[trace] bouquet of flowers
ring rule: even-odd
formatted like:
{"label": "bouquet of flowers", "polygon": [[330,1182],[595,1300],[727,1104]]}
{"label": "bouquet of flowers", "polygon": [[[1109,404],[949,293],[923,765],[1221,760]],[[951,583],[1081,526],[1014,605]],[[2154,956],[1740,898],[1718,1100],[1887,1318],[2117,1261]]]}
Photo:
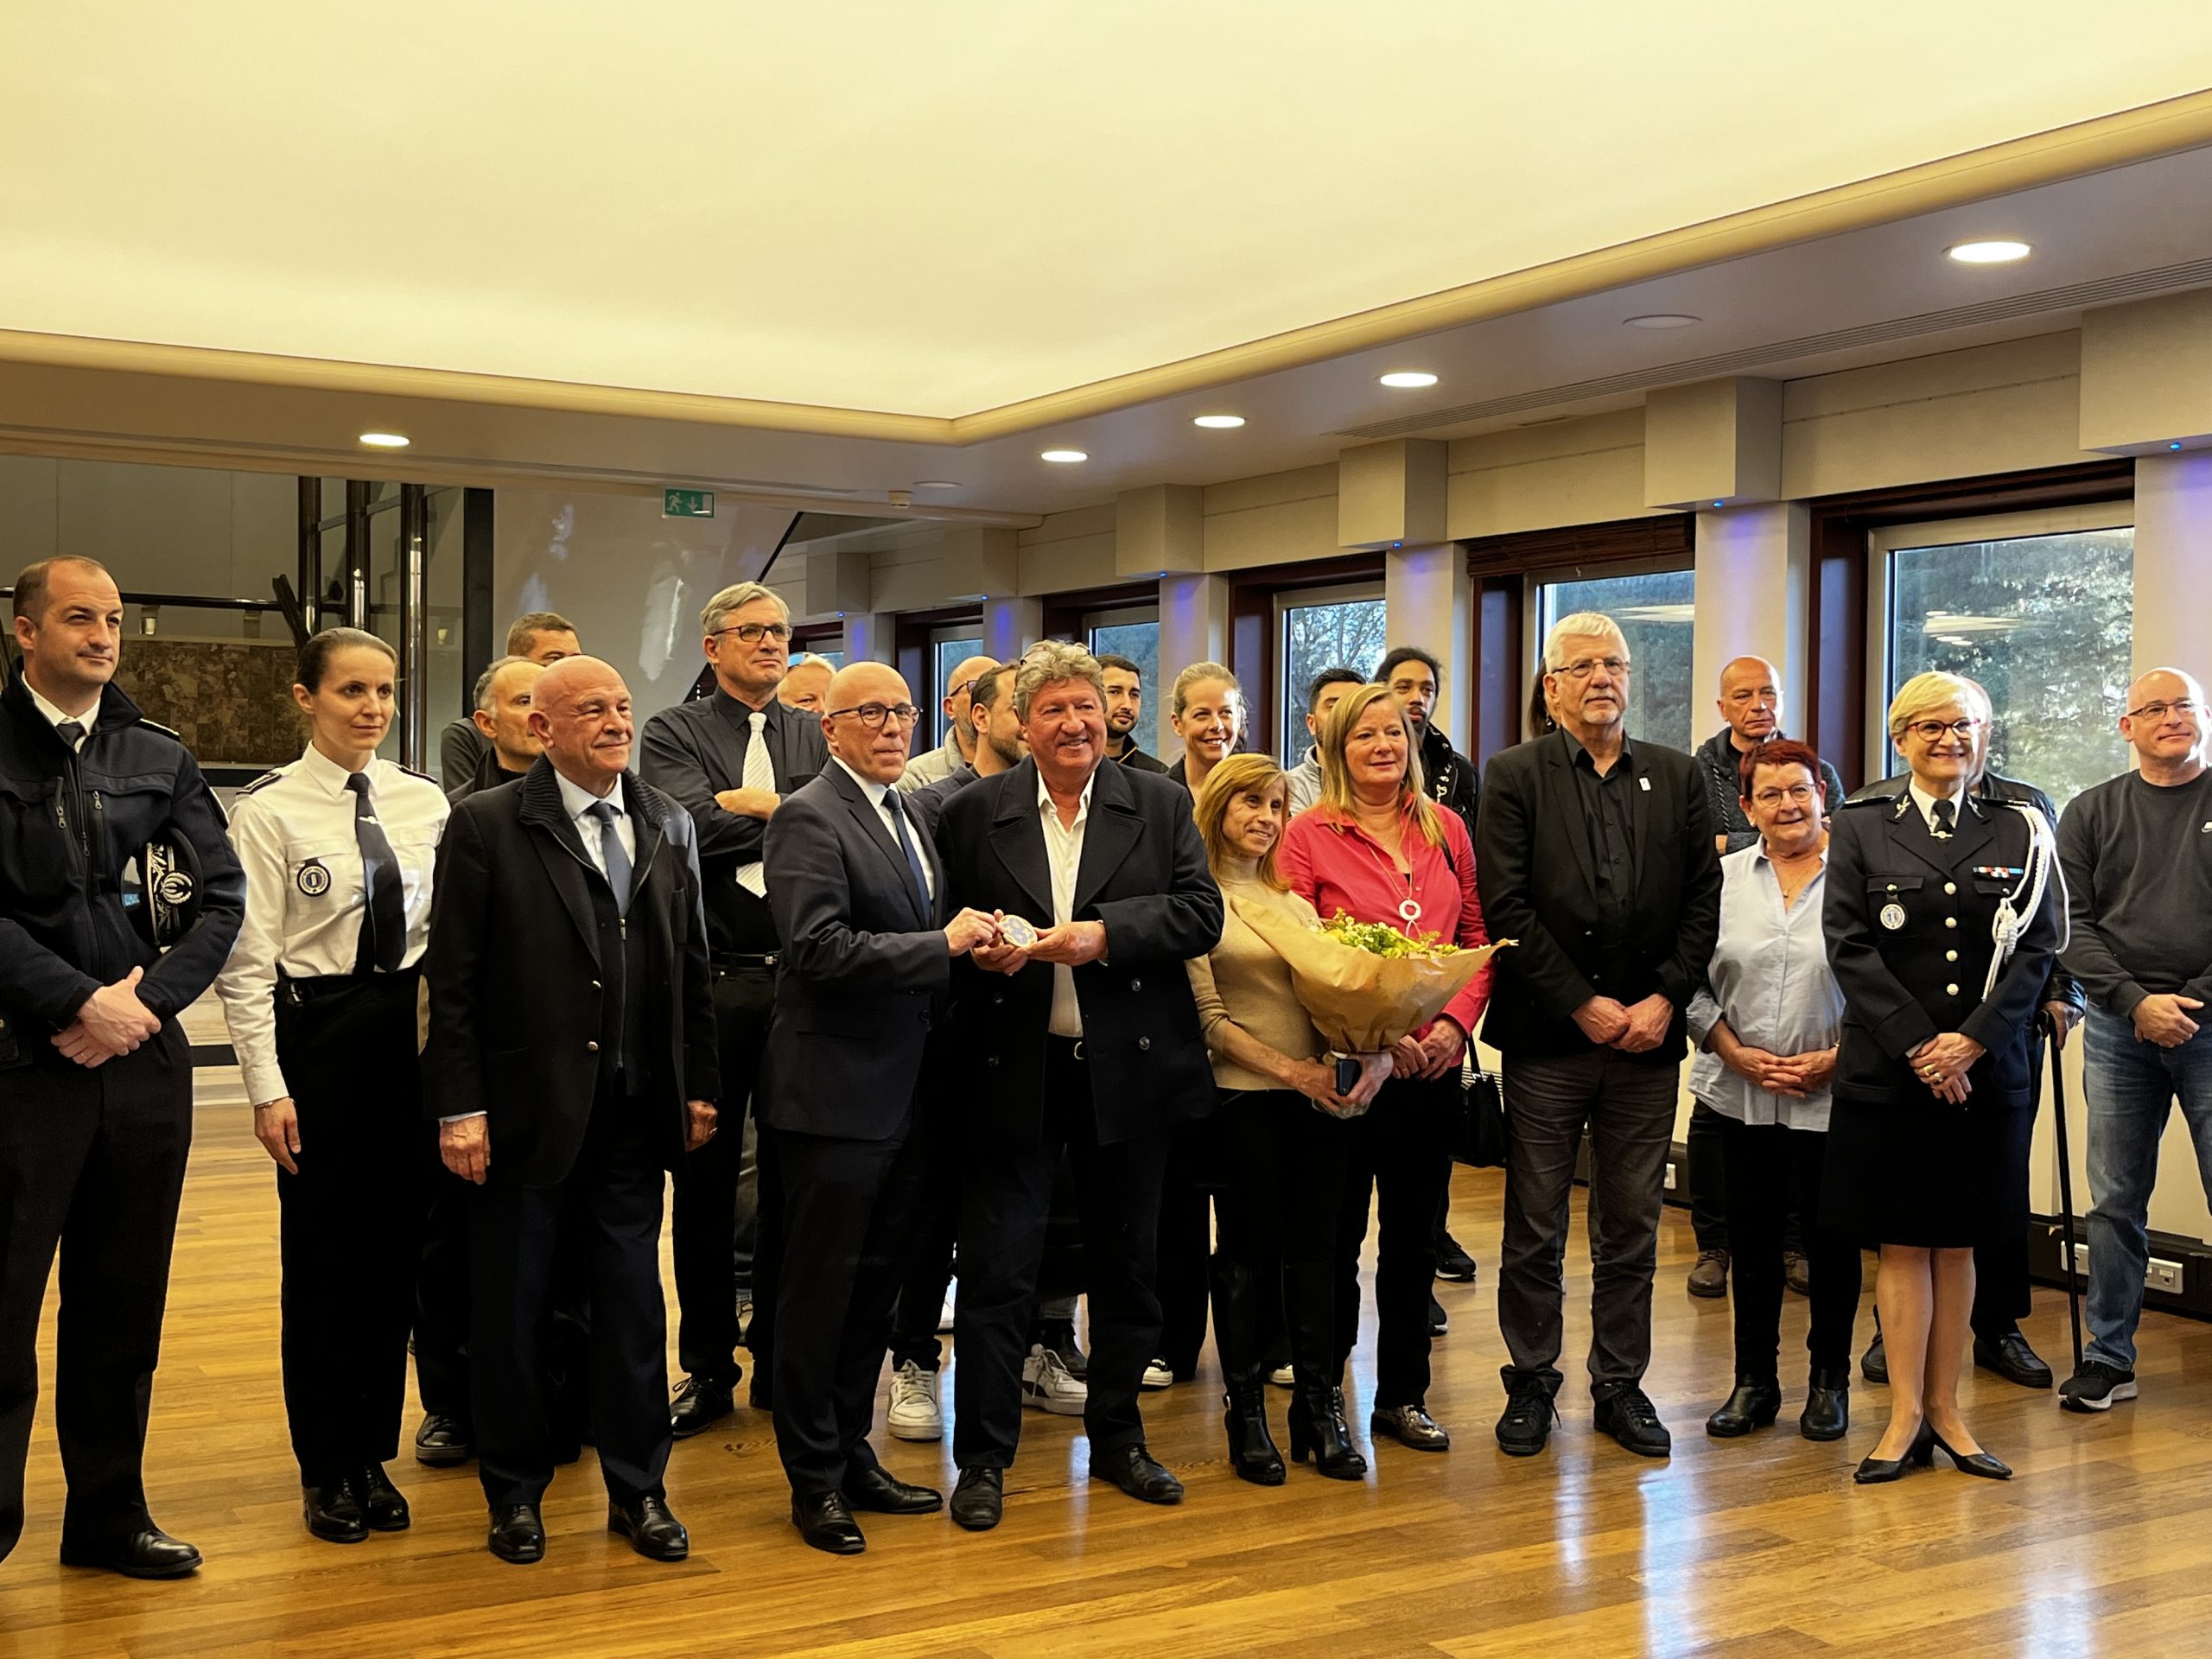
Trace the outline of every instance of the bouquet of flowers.
{"label": "bouquet of flowers", "polygon": [[1386,924],[1357,922],[1341,911],[1326,921],[1305,925],[1279,909],[1236,902],[1238,916],[1289,964],[1295,993],[1321,1035],[1340,1053],[1372,1052],[1388,1048],[1400,1039],[1425,1027],[1485,968],[1493,953],[1513,941],[1463,949],[1432,934],[1409,936]]}

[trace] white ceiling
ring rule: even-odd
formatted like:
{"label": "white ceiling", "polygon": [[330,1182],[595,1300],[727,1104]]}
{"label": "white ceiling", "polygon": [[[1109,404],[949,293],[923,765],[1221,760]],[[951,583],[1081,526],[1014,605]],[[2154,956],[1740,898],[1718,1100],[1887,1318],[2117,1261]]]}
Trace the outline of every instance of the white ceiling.
{"label": "white ceiling", "polygon": [[[392,0],[360,7],[242,0],[186,6],[12,5],[0,83],[0,328],[949,417],[1045,395],[2196,90],[2212,61],[2212,8],[2200,0],[2141,0],[2095,29],[2075,0],[1855,0],[1845,4],[1603,0],[1573,8],[1411,0],[1230,5],[1184,0],[761,5]],[[1893,312],[2120,258],[2156,264],[2206,235],[2197,212],[2128,217],[2126,251],[2048,239],[2026,270],[1963,274],[1933,264],[1934,238],[2005,215],[1967,213],[1887,242],[1803,250],[1785,273],[1698,272],[1652,285],[1637,308],[1701,309],[1718,336],[1816,333],[1815,315]],[[1042,505],[1072,487],[1090,499],[1118,456],[1210,470],[1256,471],[1328,430],[1396,411],[1363,358],[1258,387],[1272,426],[1195,453],[1181,405],[1084,423],[1109,461],[1083,481],[1037,478],[1027,439],[981,468],[970,492]],[[1428,348],[1456,385],[1582,378],[1594,363],[1665,362],[1682,336],[1622,340],[1611,297],[1471,329]],[[962,473],[924,448],[766,438],[671,424],[626,447],[643,469],[885,486]],[[561,432],[478,409],[431,424],[451,455],[535,446],[558,465]]]}

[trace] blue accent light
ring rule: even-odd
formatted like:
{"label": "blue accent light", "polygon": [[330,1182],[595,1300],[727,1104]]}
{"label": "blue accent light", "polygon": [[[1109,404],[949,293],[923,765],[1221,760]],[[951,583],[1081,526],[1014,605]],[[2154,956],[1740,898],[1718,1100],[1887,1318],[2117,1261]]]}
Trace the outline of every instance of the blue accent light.
{"label": "blue accent light", "polygon": [[2180,441],[2171,441],[2168,447],[2171,451],[2179,451],[2184,447]]}
{"label": "blue accent light", "polygon": [[1718,508],[1721,508],[1725,506],[1725,500],[1719,499],[1715,499],[1713,504],[1713,507]]}

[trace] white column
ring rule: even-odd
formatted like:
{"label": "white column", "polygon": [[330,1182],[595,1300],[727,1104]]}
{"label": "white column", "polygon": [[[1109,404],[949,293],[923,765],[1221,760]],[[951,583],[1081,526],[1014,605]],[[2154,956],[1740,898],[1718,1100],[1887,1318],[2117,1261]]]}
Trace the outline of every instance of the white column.
{"label": "white column", "polygon": [[[1199,661],[1225,661],[1229,620],[1229,586],[1224,577],[1202,575],[1167,575],[1160,582],[1160,686],[1153,690],[1155,741],[1154,753],[1171,760],[1181,753],[1181,745],[1170,728],[1171,688],[1180,670]],[[1266,687],[1246,687],[1247,696],[1255,698],[1269,695]]]}
{"label": "white column", "polygon": [[1699,741],[1718,728],[1717,699],[1720,670],[1736,657],[1756,654],[1777,664],[1784,700],[1783,730],[1800,734],[1812,642],[1807,639],[1809,565],[1809,510],[1801,503],[1770,503],[1697,513],[1692,731]]}
{"label": "white column", "polygon": [[1019,658],[1022,652],[1042,637],[1042,600],[1015,598],[987,598],[982,604],[982,653],[1003,663]]}
{"label": "white column", "polygon": [[[1441,664],[1436,721],[1462,752],[1471,752],[1471,632],[1470,615],[1471,589],[1465,555],[1455,543],[1441,543],[1394,548],[1385,551],[1386,639],[1389,646],[1413,645],[1431,652]],[[1351,665],[1366,672],[1375,664]]]}
{"label": "white column", "polygon": [[2204,613],[2208,580],[2212,578],[2212,449],[2139,458],[2135,468],[2134,604],[2133,671],[2139,675],[2155,666],[2171,665],[2187,669],[2202,679],[2212,678],[2212,652],[2205,644]]}
{"label": "white column", "polygon": [[[844,649],[847,663],[868,661],[895,665],[895,613],[847,613],[844,618]],[[925,694],[927,688],[912,688]]]}

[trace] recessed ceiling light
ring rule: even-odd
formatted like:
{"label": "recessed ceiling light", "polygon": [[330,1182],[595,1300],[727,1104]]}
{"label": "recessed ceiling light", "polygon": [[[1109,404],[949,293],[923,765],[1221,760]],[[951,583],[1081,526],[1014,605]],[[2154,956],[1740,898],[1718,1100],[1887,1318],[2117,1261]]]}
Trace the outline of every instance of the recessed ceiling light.
{"label": "recessed ceiling light", "polygon": [[1432,372],[1415,371],[1401,371],[1384,373],[1379,377],[1380,385],[1398,389],[1415,389],[1429,387],[1437,384],[1438,376]]}
{"label": "recessed ceiling light", "polygon": [[1085,451],[1071,448],[1052,448],[1041,452],[1040,459],[1047,462],[1058,464],[1073,464],[1085,461],[1089,458]]}
{"label": "recessed ceiling light", "polygon": [[1701,318],[1686,314],[1645,314],[1624,319],[1624,326],[1652,330],[1672,330],[1694,326],[1701,321]]}
{"label": "recessed ceiling light", "polygon": [[917,480],[912,487],[918,490],[957,491],[963,487],[959,482],[948,480]]}
{"label": "recessed ceiling light", "polygon": [[1989,239],[1964,243],[1952,246],[1946,251],[1948,257],[1956,262],[1967,264],[1996,264],[2015,262],[2028,257],[2031,251],[2030,245],[2021,241],[2010,239]]}
{"label": "recessed ceiling light", "polygon": [[408,447],[410,439],[402,435],[389,432],[372,431],[359,435],[359,442],[366,446],[387,448],[399,448]]}
{"label": "recessed ceiling light", "polygon": [[1231,414],[1206,414],[1194,417],[1193,424],[1201,428],[1215,429],[1230,429],[1243,427],[1246,423],[1245,417]]}

